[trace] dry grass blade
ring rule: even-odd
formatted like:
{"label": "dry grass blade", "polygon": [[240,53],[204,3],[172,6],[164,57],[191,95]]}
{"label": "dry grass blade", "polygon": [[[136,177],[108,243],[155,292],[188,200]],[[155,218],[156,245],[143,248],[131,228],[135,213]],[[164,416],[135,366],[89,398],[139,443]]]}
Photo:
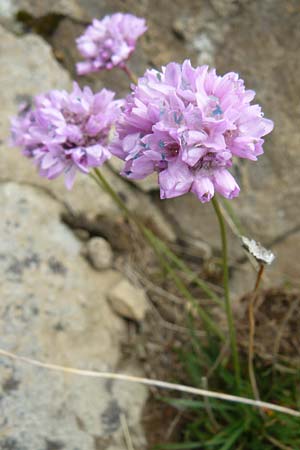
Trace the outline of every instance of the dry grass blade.
{"label": "dry grass blade", "polygon": [[273,356],[274,363],[277,359],[279,352],[281,342],[284,330],[286,326],[296,310],[299,304],[300,300],[300,298],[297,299],[297,300],[293,302],[284,317],[281,324],[277,335],[274,343]]}
{"label": "dry grass blade", "polygon": [[134,450],[132,439],[130,433],[130,432],[127,421],[126,416],[123,412],[120,416],[121,425],[123,430],[124,438],[126,444],[127,450]]}
{"label": "dry grass blade", "polygon": [[34,359],[17,355],[4,349],[0,349],[0,355],[11,359],[17,361],[33,365],[42,368],[58,372],[61,372],[88,377],[104,379],[117,380],[138,383],[149,386],[154,386],[161,389],[173,390],[185,393],[222,400],[235,403],[240,403],[261,408],[264,408],[297,417],[300,417],[300,411],[295,410],[290,408],[262,401],[257,401],[249,398],[236,396],[224,393],[202,389],[200,389],[189,386],[157,380],[139,377],[122,374],[79,369],[48,363],[44,363]]}

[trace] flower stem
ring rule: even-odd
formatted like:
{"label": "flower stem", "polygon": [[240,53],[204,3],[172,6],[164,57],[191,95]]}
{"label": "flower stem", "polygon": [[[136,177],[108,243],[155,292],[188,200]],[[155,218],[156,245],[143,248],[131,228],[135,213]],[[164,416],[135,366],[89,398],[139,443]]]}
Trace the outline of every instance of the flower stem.
{"label": "flower stem", "polygon": [[135,84],[139,83],[138,82],[138,78],[137,77],[125,63],[122,67],[123,70],[131,81]]}
{"label": "flower stem", "polygon": [[96,178],[92,175],[95,180],[97,181],[98,179],[98,184],[106,191],[125,214],[127,218],[133,218],[131,213],[125,204],[120,197],[114,190],[111,186],[107,181],[98,168],[94,168],[94,173],[96,174]]}
{"label": "flower stem", "polygon": [[226,233],[226,229],[224,220],[219,204],[215,195],[212,200],[212,203],[218,219],[220,230],[222,245],[223,269],[223,279],[225,302],[225,308],[227,319],[231,348],[234,367],[235,373],[235,378],[238,392],[240,388],[240,368],[236,336],[236,331],[233,316],[229,290],[229,284],[228,261],[228,249]]}
{"label": "flower stem", "polygon": [[98,168],[94,168],[94,172],[91,173],[91,176],[102,189],[107,192],[124,213],[127,218],[133,221],[141,233],[154,250],[162,265],[165,268],[172,278],[177,287],[182,294],[192,305],[198,313],[209,331],[216,335],[222,340],[224,339],[223,333],[206,312],[198,303],[194,297],[191,294],[183,282],[176,273],[169,263],[167,258],[172,254],[171,250],[167,249],[165,244],[146,227],[134,216],[117,193],[114,190],[102,174]]}
{"label": "flower stem", "polygon": [[254,365],[254,349],[255,327],[255,317],[254,310],[255,304],[257,297],[257,292],[263,273],[264,269],[264,265],[260,263],[260,267],[257,276],[255,286],[250,298],[248,311],[249,317],[249,333],[248,356],[248,367],[249,377],[252,389],[253,394],[255,399],[258,400],[260,399],[259,391],[256,380]]}

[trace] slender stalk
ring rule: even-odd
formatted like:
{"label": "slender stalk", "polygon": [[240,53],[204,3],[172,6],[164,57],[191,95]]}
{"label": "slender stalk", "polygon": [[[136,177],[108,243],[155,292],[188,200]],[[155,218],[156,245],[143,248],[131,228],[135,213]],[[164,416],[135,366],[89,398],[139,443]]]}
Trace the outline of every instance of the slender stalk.
{"label": "slender stalk", "polygon": [[137,221],[136,220],[132,215],[130,211],[120,197],[114,190],[111,186],[107,181],[98,168],[94,168],[94,172],[96,175],[96,177],[92,177],[97,180],[98,180],[98,184],[110,195],[115,202],[125,214],[128,218],[134,219],[135,223]]}
{"label": "slender stalk", "polygon": [[255,285],[254,290],[255,293],[258,289],[263,275],[264,269],[264,265],[262,264],[261,263],[258,271]]}
{"label": "slender stalk", "polygon": [[185,263],[170,250],[168,246],[161,241],[158,237],[153,234],[153,239],[155,239],[157,245],[170,259],[177,267],[191,277],[191,281],[197,284],[202,290],[205,293],[220,307],[225,307],[221,300],[209,287],[206,283],[202,280],[191,270],[189,268]]}
{"label": "slender stalk", "polygon": [[147,233],[148,242],[151,236],[151,245],[156,247],[163,253],[181,270],[185,272],[192,277],[194,282],[217,304],[222,307],[221,300],[204,281],[195,276],[194,272],[188,268],[188,266],[170,250],[168,246],[152,232],[152,231],[145,227],[142,227],[139,221],[135,218],[119,196],[107,181],[98,168],[95,168],[93,173],[90,174],[92,178],[96,181],[96,183],[110,195],[127,217],[133,220],[143,234]]}
{"label": "slender stalk", "polygon": [[107,181],[98,168],[95,168],[93,173],[91,175],[98,185],[108,193],[124,213],[128,219],[131,219],[135,224],[154,250],[162,265],[167,271],[169,273],[181,294],[187,298],[196,310],[207,327],[207,329],[211,331],[221,339],[224,339],[223,333],[206,312],[200,306],[181,280],[168,262],[166,258],[168,254],[165,248],[166,246],[146,227],[142,225],[130,211],[119,196]]}
{"label": "slender stalk", "polygon": [[135,84],[139,83],[138,82],[138,78],[137,77],[125,63],[122,68],[123,70],[126,74],[130,80],[131,81]]}
{"label": "slender stalk", "polygon": [[172,278],[179,291],[185,296],[192,306],[197,312],[203,321],[208,331],[211,331],[221,339],[224,340],[224,335],[220,329],[210,317],[199,305],[195,298],[191,294],[181,279],[176,273],[167,260],[161,257],[159,246],[157,249],[155,237],[152,232],[145,227],[143,227],[142,231],[144,235],[157,254],[160,258],[160,262],[167,272]]}
{"label": "slender stalk", "polygon": [[257,296],[257,292],[263,273],[264,269],[264,265],[260,263],[260,267],[257,276],[255,286],[250,298],[248,311],[249,321],[249,333],[248,356],[248,370],[250,382],[252,389],[255,400],[260,400],[259,390],[257,384],[255,373],[254,364],[254,348],[255,326],[255,318],[254,309]]}
{"label": "slender stalk", "polygon": [[95,378],[117,380],[142,384],[159,388],[173,390],[196,395],[201,396],[218,399],[230,402],[238,403],[267,409],[290,415],[296,417],[300,417],[300,411],[268,402],[258,401],[252,399],[210,390],[196,388],[175,383],[171,383],[159,380],[145,378],[118,373],[101,372],[94,370],[87,370],[81,369],[49,363],[44,363],[38,360],[18,355],[0,348],[0,356],[5,357],[10,359],[53,371],[68,373],[76,375]]}
{"label": "slender stalk", "polygon": [[220,230],[222,245],[223,269],[223,279],[225,302],[225,309],[226,313],[229,332],[230,342],[234,367],[236,383],[238,391],[240,387],[240,378],[241,378],[237,344],[236,335],[236,331],[233,316],[229,290],[229,283],[228,260],[228,249],[225,224],[221,210],[218,202],[215,195],[212,200],[212,203],[218,219]]}

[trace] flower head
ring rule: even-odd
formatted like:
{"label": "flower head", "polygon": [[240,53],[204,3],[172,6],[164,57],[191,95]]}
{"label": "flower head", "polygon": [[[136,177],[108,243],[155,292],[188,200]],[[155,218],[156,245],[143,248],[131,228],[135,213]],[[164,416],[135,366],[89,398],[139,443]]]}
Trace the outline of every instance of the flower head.
{"label": "flower head", "polygon": [[215,70],[204,66],[193,68],[187,59],[183,64],[170,63],[160,71],[148,70],[133,89],[132,94],[128,96],[123,112],[117,125],[118,137],[111,147],[111,152],[126,161],[123,175],[135,179],[142,179],[156,170],[162,198],[176,197],[191,191],[203,202],[209,201],[216,191],[225,197],[230,199],[238,195],[240,190],[235,180],[228,170],[232,165],[233,157],[246,158],[255,161],[258,155],[263,154],[263,137],[273,129],[273,122],[263,117],[260,106],[250,104],[255,95],[255,91],[245,90],[244,83],[236,73],[228,73],[223,76],[218,76]]}
{"label": "flower head", "polygon": [[117,119],[120,112],[121,102],[113,99],[114,93],[104,89],[95,95],[87,86],[82,91],[75,82],[73,90],[70,94],[65,91],[54,90],[35,98],[34,107],[29,109],[23,104],[19,112],[19,116],[12,119],[12,141],[14,145],[21,147],[24,155],[33,159],[39,170],[40,175],[49,179],[54,179],[64,172],[66,187],[71,189],[77,170],[87,174],[90,168],[102,165],[111,155],[107,147],[110,130]]}
{"label": "flower head", "polygon": [[101,20],[94,19],[91,25],[88,26],[84,33],[76,41],[78,49],[81,54],[86,60],[77,64],[77,71],[79,75],[82,75],[106,69],[110,70],[114,67],[121,67],[135,49],[136,41],[146,30],[145,20],[129,14],[116,13],[110,16],[106,16]]}

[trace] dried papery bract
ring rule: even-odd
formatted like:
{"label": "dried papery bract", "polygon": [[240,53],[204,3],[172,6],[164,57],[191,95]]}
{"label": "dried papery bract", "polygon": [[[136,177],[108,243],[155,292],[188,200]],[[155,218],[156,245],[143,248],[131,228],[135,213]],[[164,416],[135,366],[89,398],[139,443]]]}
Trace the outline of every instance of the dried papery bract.
{"label": "dried papery bract", "polygon": [[270,250],[269,250],[264,247],[257,241],[244,236],[241,236],[242,243],[243,247],[247,250],[247,252],[253,256],[259,264],[264,264],[268,265],[272,264],[275,258],[275,257],[274,253]]}

